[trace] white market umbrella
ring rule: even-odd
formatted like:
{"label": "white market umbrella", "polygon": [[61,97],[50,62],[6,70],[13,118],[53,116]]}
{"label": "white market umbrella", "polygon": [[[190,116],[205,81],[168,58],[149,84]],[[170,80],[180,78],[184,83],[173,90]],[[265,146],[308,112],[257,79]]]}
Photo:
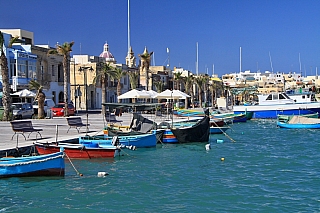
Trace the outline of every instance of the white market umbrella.
{"label": "white market umbrella", "polygon": [[33,92],[29,90],[25,89],[20,91],[19,91],[12,94],[11,95],[19,96],[19,97],[23,98],[23,97],[27,98],[31,98],[36,96],[37,95]]}
{"label": "white market umbrella", "polygon": [[179,90],[170,90],[168,89],[154,96],[154,98],[161,99],[185,99],[190,97],[189,95]]}
{"label": "white market umbrella", "polygon": [[143,90],[144,91],[149,94],[150,94],[151,98],[155,97],[155,96],[159,94],[155,91],[153,90],[147,90],[149,91]]}
{"label": "white market umbrella", "polygon": [[139,90],[134,89],[132,90],[131,90],[119,96],[118,95],[118,99],[124,99],[139,98],[151,98],[151,95],[143,91],[139,91]]}

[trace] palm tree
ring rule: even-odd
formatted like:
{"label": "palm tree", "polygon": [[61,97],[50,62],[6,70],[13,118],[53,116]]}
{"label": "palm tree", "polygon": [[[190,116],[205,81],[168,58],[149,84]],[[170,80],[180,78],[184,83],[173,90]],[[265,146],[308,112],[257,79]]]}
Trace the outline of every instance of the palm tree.
{"label": "palm tree", "polygon": [[[2,101],[4,109],[2,120],[4,121],[8,121],[11,120],[10,114],[11,102],[10,92],[9,75],[9,71],[8,67],[7,58],[4,52],[4,48],[5,42],[3,33],[0,31],[0,57],[0,63],[2,79],[3,95]],[[15,37],[11,37],[11,38],[8,45],[9,49],[11,47],[13,46],[11,45],[19,40],[19,37],[17,36]]]}
{"label": "palm tree", "polygon": [[34,80],[31,80],[29,83],[29,89],[32,89],[37,90],[37,94],[35,98],[35,100],[38,100],[38,117],[39,119],[43,119],[45,118],[44,105],[45,99],[46,97],[43,91],[43,86],[38,82]]}
{"label": "palm tree", "polygon": [[[127,72],[123,70],[120,68],[116,67],[114,72],[113,76],[109,76],[114,80],[117,80],[117,96],[119,97],[121,94],[121,78],[125,76],[126,76]],[[120,103],[120,101],[118,98],[118,103]]]}
{"label": "palm tree", "polygon": [[[130,82],[131,89],[136,89],[138,84],[139,77],[139,73],[135,71],[128,71],[128,74]],[[132,100],[132,103],[135,103],[136,101],[136,100],[134,97]]]}
{"label": "palm tree", "polygon": [[161,93],[163,90],[164,83],[161,81],[156,81],[154,82],[154,86],[155,86],[158,93]]}
{"label": "palm tree", "polygon": [[173,88],[180,90],[181,90],[181,84],[183,76],[182,77],[182,72],[176,72],[175,74],[174,72],[174,77],[175,87]]}
{"label": "palm tree", "polygon": [[202,75],[199,76],[198,75],[195,79],[195,82],[198,88],[198,94],[200,107],[202,107],[202,93],[204,89],[204,87],[207,81],[207,77]]}
{"label": "palm tree", "polygon": [[222,88],[222,84],[224,83],[221,82],[212,80],[210,86],[209,84],[209,89],[211,93],[212,106],[216,106],[216,102],[219,92],[219,91],[223,90],[220,88]]}
{"label": "palm tree", "polygon": [[136,89],[138,84],[139,74],[138,72],[134,71],[128,71],[129,78],[130,82],[131,89]]}
{"label": "palm tree", "polygon": [[[106,103],[106,88],[108,80],[108,76],[110,76],[114,75],[115,70],[114,69],[111,65],[110,67],[110,63],[101,63],[101,67],[97,74],[93,80],[93,81],[94,86],[99,79],[101,83],[102,95],[102,103]],[[103,117],[105,116],[106,108],[106,106],[104,105],[102,105],[102,113]]]}
{"label": "palm tree", "polygon": [[151,57],[153,53],[152,51],[149,55],[146,46],[145,49],[143,53],[144,54],[139,54],[138,56],[140,57],[141,63],[141,69],[145,71],[146,85],[146,90],[149,90],[149,69],[150,65]]}
{"label": "palm tree", "polygon": [[74,45],[74,41],[70,42],[71,43],[66,42],[62,45],[57,44],[56,47],[56,49],[52,49],[48,51],[48,54],[52,54],[61,55],[63,56],[63,62],[64,80],[64,101],[65,105],[64,116],[68,116],[68,82],[69,84],[68,77],[70,65],[70,52],[72,52],[72,46]]}
{"label": "palm tree", "polygon": [[[185,85],[186,93],[192,97],[190,97],[191,101],[191,105],[193,106],[194,109],[194,99],[193,88],[194,78],[191,74],[190,76],[185,77],[181,80],[183,81]],[[185,106],[186,110],[188,107],[187,103],[185,103],[186,107]]]}

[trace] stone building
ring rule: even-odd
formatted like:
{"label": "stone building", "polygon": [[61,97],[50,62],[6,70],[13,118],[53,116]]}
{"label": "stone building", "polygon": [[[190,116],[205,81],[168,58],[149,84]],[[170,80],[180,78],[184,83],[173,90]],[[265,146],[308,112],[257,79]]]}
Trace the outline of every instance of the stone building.
{"label": "stone building", "polygon": [[[63,101],[63,68],[62,64],[63,56],[58,56],[48,55],[49,47],[48,45],[34,45],[33,32],[19,29],[1,29],[0,31],[4,33],[5,40],[5,53],[8,59],[9,76],[12,92],[28,89],[30,80],[37,80],[44,88],[43,92],[44,92],[47,98],[52,98],[55,103]],[[23,42],[13,44],[12,48],[8,48],[7,45],[11,37],[18,36]],[[0,76],[0,81],[2,81],[2,76]]]}
{"label": "stone building", "polygon": [[[71,98],[77,110],[85,110],[87,106],[89,110],[90,109],[100,109],[102,105],[102,95],[101,82],[98,81],[94,82],[95,77],[97,76],[101,68],[101,63],[109,63],[112,67],[116,68],[120,68],[123,70],[128,70],[128,66],[123,64],[117,64],[115,58],[111,52],[110,52],[108,43],[105,43],[103,47],[103,52],[99,56],[79,55],[75,55],[71,58],[70,69],[70,82]],[[117,103],[117,81],[109,78],[106,83],[106,101],[110,103]],[[121,94],[128,91],[130,86],[128,74],[120,80],[121,86]]]}

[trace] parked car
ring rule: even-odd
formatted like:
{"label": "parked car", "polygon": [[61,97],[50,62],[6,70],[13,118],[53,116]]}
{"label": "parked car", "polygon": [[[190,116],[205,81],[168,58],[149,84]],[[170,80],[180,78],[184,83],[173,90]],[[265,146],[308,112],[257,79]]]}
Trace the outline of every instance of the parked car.
{"label": "parked car", "polygon": [[[51,99],[45,99],[44,104],[44,111],[45,115],[47,114],[47,110],[48,110],[55,106],[55,104],[53,100]],[[38,101],[34,101],[33,104],[34,114],[38,114]]]}
{"label": "parked car", "polygon": [[12,103],[13,114],[13,118],[16,119],[26,119],[24,118],[30,119],[32,118],[34,114],[34,110],[32,104],[30,103]]}
{"label": "parked car", "polygon": [[[59,103],[57,104],[51,108],[53,117],[55,117],[64,116],[65,104],[63,103]],[[71,115],[75,115],[75,110],[73,104],[69,103],[68,106],[68,114]]]}

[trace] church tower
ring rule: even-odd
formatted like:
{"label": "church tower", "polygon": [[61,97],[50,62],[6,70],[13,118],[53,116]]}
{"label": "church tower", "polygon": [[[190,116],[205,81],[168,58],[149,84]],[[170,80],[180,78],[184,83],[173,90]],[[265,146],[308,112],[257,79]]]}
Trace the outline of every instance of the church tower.
{"label": "church tower", "polygon": [[130,46],[127,57],[126,58],[126,65],[131,68],[136,67],[136,56],[135,58],[134,53],[131,46]]}

